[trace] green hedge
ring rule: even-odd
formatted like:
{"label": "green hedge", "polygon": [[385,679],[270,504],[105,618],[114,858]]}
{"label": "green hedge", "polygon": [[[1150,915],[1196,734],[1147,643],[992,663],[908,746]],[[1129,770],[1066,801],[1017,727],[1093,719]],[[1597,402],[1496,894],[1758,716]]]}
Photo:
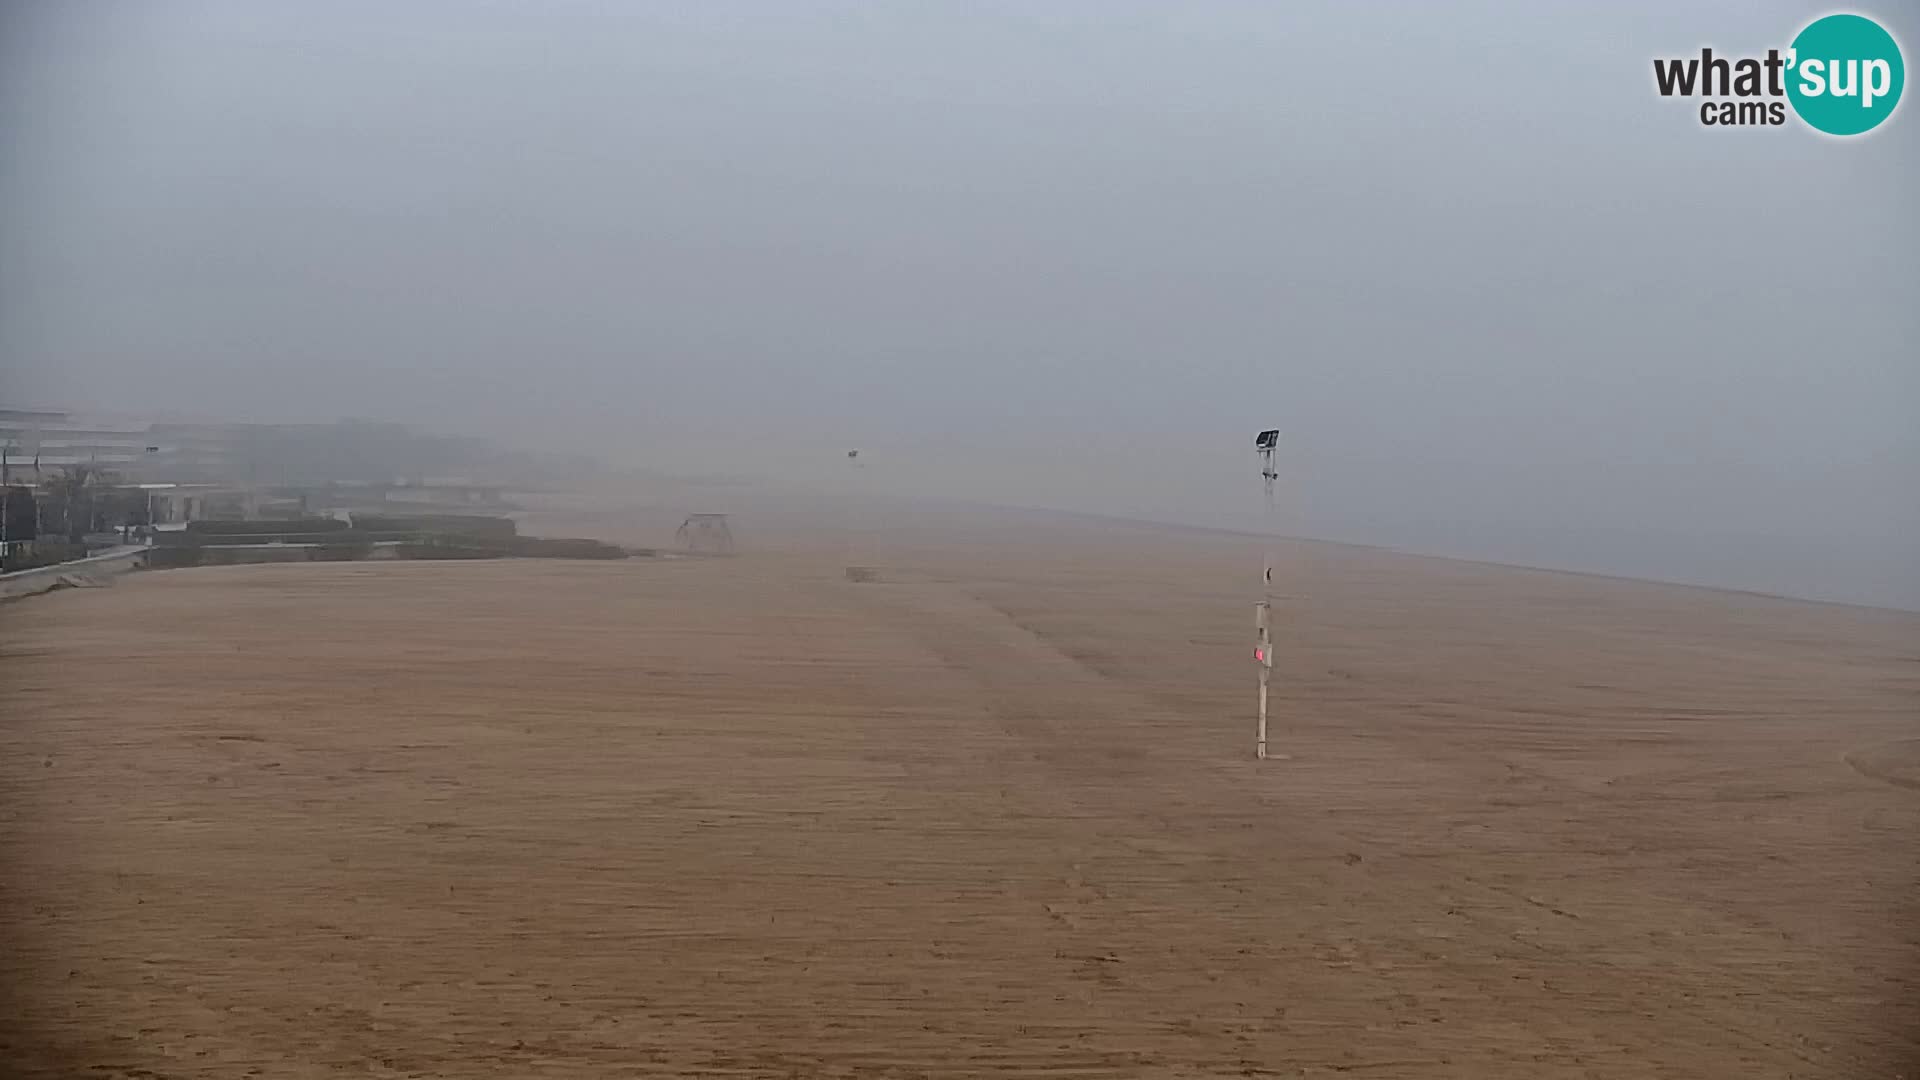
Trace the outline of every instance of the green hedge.
{"label": "green hedge", "polygon": [[348,539],[335,542],[326,542],[309,549],[309,561],[354,561],[366,558],[373,549],[371,540]]}
{"label": "green hedge", "polygon": [[172,547],[156,547],[148,551],[146,564],[149,569],[183,568],[200,565],[204,556],[202,548],[190,546],[176,546]]}
{"label": "green hedge", "polygon": [[187,522],[185,531],[199,535],[235,536],[251,536],[281,534],[304,534],[343,531],[352,527],[350,522],[333,518],[312,517],[292,519],[233,521],[202,520]]}
{"label": "green hedge", "polygon": [[517,535],[516,523],[509,518],[472,515],[395,515],[355,513],[351,515],[354,528],[367,531],[448,534],[460,536],[505,539]]}
{"label": "green hedge", "polygon": [[413,560],[459,560],[496,559],[506,557],[506,552],[502,548],[459,543],[446,543],[442,537],[426,541],[402,545],[395,549],[399,558]]}
{"label": "green hedge", "polygon": [[596,540],[580,538],[543,538],[523,537],[516,540],[510,549],[514,555],[524,557],[575,559],[623,559],[629,555],[623,548]]}
{"label": "green hedge", "polygon": [[189,547],[268,543],[305,544],[371,543],[382,541],[402,541],[414,539],[421,534],[409,532],[374,532],[350,529],[340,529],[321,532],[284,532],[237,535],[190,533],[174,530],[155,532],[155,547]]}
{"label": "green hedge", "polygon": [[0,561],[0,572],[9,572],[47,567],[85,557],[88,553],[85,545],[75,545],[60,539],[38,539],[18,546]]}

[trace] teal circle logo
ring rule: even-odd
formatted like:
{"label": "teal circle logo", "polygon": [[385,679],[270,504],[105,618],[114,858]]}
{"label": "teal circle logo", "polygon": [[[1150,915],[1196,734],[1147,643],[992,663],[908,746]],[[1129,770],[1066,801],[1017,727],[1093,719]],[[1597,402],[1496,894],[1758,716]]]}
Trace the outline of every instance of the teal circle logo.
{"label": "teal circle logo", "polygon": [[1787,95],[1794,110],[1807,125],[1832,136],[1853,136],[1872,130],[1891,114],[1899,102],[1904,85],[1904,62],[1896,40],[1875,21],[1855,14],[1834,14],[1818,19],[1802,29],[1791,44]]}

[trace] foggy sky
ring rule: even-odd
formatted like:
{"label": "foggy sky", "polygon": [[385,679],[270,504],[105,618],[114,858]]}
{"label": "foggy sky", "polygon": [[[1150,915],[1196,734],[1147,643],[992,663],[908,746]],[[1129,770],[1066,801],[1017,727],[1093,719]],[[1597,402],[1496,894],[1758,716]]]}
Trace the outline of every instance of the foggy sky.
{"label": "foggy sky", "polygon": [[[1829,141],[1801,127],[1707,130],[1690,105],[1653,94],[1652,57],[1781,48],[1824,5],[1309,5],[1185,3],[658,4],[14,3],[0,24],[0,399],[275,421],[374,417],[600,454],[632,465],[1230,525],[1260,523],[1253,431],[1284,428],[1287,530],[1432,552],[1920,607],[1920,526],[1919,101],[1865,139]],[[1920,15],[1890,4],[1876,13],[1916,60]],[[842,455],[857,445],[870,467],[851,477]]]}

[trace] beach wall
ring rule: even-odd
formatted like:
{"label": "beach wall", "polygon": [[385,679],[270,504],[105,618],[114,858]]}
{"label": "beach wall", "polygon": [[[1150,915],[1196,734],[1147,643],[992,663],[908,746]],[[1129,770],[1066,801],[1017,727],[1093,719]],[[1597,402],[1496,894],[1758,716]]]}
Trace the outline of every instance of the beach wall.
{"label": "beach wall", "polygon": [[59,564],[0,575],[0,600],[42,593],[64,585],[85,585],[104,584],[109,578],[142,567],[149,548],[130,546],[115,549],[103,554]]}

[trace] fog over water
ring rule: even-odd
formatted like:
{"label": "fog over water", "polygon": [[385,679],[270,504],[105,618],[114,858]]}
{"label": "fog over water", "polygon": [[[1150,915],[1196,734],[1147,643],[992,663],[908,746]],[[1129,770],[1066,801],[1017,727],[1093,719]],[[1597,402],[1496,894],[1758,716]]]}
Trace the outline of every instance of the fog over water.
{"label": "fog over water", "polygon": [[[1718,130],[1652,88],[1654,56],[1763,54],[1827,8],[1813,4],[1537,5],[1030,4],[12,3],[0,17],[0,393],[9,402],[270,420],[390,418],[665,471],[738,474],[784,488],[909,493],[1234,527],[1261,525],[1253,432],[1282,427],[1287,530],[1427,552],[1920,608],[1919,102],[1860,140],[1825,139],[1802,127]],[[1877,13],[1914,56],[1920,13],[1891,4]]]}

